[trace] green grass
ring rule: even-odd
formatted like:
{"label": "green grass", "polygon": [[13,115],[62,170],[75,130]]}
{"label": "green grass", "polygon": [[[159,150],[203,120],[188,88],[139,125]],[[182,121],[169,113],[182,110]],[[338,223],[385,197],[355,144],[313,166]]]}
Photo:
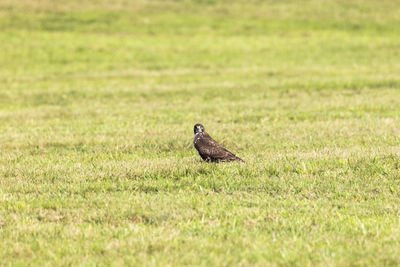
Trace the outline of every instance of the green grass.
{"label": "green grass", "polygon": [[[74,0],[62,5],[60,1],[0,0],[0,266],[47,265],[162,265],[245,266],[286,265],[311,266],[400,265],[400,2],[371,0],[245,1],[140,1]],[[213,137],[245,160],[246,164],[210,164],[202,162],[192,146],[193,125],[200,121]]]}

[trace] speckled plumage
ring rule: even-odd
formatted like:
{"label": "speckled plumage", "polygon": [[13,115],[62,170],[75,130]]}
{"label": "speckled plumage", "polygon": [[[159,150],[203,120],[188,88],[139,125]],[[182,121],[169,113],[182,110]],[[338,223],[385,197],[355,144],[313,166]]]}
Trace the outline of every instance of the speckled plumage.
{"label": "speckled plumage", "polygon": [[194,141],[194,146],[203,160],[209,162],[233,161],[239,161],[244,162],[243,160],[235,155],[231,152],[226,149],[216,142],[208,133],[204,131],[204,126],[200,124],[196,124],[194,127],[194,134],[195,132]]}

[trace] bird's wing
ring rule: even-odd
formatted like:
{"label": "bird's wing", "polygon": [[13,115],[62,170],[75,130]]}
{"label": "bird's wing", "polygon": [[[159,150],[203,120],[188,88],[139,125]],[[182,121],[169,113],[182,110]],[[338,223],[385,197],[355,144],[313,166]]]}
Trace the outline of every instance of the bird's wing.
{"label": "bird's wing", "polygon": [[223,147],[219,144],[206,133],[204,133],[200,139],[196,147],[199,151],[200,153],[213,160],[234,160],[238,158],[232,153]]}

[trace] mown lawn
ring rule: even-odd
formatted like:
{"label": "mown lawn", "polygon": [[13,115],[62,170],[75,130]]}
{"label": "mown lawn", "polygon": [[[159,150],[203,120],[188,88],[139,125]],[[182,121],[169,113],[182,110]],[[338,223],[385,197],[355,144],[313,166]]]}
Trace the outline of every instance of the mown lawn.
{"label": "mown lawn", "polygon": [[[288,265],[309,266],[400,265],[400,0],[215,1],[73,0],[68,1],[36,0],[0,0],[0,265],[33,266],[75,265],[129,265],[166,266],[192,265],[213,266]],[[193,125],[200,121],[213,137],[245,160],[246,164],[210,164],[202,162],[192,145]]]}

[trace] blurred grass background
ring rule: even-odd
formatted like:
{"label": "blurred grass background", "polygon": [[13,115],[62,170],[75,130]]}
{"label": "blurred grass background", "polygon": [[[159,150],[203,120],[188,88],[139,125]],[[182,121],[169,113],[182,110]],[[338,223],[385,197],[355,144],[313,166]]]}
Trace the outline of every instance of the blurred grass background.
{"label": "blurred grass background", "polygon": [[[0,240],[0,265],[253,265],[398,265],[400,261],[399,217],[400,177],[399,117],[400,99],[400,1],[337,0],[279,1],[169,1],[86,0],[65,2],[46,0],[0,0]],[[207,164],[202,162],[192,146],[193,125],[200,121],[215,139],[246,160],[247,164]]]}

